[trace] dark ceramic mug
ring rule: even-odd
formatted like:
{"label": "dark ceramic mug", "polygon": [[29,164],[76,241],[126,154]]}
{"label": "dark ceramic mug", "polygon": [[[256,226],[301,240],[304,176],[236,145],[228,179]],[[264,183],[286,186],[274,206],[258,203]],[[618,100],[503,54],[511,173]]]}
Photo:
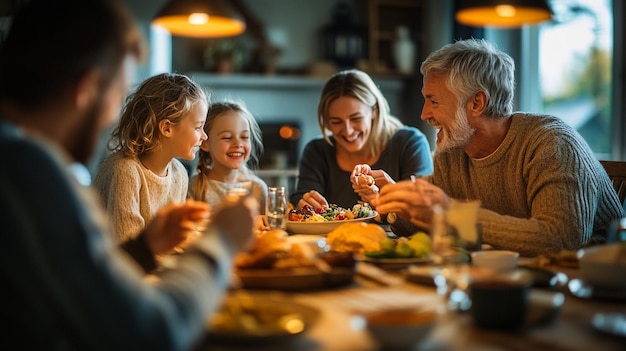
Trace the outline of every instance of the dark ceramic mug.
{"label": "dark ceramic mug", "polygon": [[469,285],[469,290],[471,301],[471,306],[470,311],[475,324],[480,327],[495,329],[514,329],[522,327],[526,318],[529,302],[529,296],[532,283],[532,278],[531,274],[523,270],[515,270],[507,273],[495,273],[486,275],[472,280]]}

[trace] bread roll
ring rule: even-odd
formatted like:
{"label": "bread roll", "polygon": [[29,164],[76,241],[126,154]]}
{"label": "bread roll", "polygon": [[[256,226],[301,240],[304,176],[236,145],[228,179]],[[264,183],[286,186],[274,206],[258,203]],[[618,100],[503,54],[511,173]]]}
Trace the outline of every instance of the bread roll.
{"label": "bread roll", "polygon": [[258,237],[252,250],[255,254],[260,255],[267,255],[278,251],[285,252],[289,252],[290,248],[290,244],[287,241],[288,233],[283,230],[277,229],[264,232],[263,234]]}
{"label": "bread roll", "polygon": [[326,241],[333,251],[344,252],[352,252],[361,254],[367,251],[378,251],[382,250],[380,243],[382,239],[387,237],[386,232],[379,225],[370,223],[360,222],[352,222],[340,225],[328,234]]}
{"label": "bread roll", "polygon": [[358,185],[363,185],[370,186],[375,184],[375,180],[372,176],[364,174],[359,174],[356,179]]}

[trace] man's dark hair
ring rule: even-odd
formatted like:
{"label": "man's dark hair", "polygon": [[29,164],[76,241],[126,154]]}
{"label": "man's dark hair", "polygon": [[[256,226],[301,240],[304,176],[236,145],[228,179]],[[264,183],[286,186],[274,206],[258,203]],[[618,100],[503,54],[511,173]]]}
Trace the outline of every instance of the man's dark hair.
{"label": "man's dark hair", "polygon": [[118,0],[31,0],[23,5],[14,17],[7,35],[0,49],[0,100],[9,100],[23,108],[36,108],[56,99],[73,87],[76,83],[88,70],[96,67],[102,70],[103,85],[108,84],[116,71],[121,69],[124,58],[129,54],[134,55],[139,58],[143,57],[145,42],[133,18],[126,8]]}

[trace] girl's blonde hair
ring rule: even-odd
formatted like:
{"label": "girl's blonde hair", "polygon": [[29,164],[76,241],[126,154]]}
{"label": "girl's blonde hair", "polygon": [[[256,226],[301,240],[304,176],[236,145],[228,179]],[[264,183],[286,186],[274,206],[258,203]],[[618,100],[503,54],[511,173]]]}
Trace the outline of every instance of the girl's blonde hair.
{"label": "girl's blonde hair", "polygon": [[121,151],[130,156],[139,156],[156,148],[159,144],[159,123],[163,120],[168,120],[174,124],[179,123],[186,114],[197,104],[208,104],[208,93],[199,85],[185,75],[173,73],[162,73],[149,78],[142,82],[136,90],[126,98],[124,108],[119,123],[113,131],[108,147],[111,151]]}
{"label": "girl's blonde hair", "polygon": [[[249,159],[240,171],[245,174],[252,174],[251,169],[256,169],[263,151],[262,136],[261,130],[256,120],[242,102],[230,101],[223,101],[219,102],[214,102],[209,105],[207,117],[204,127],[205,132],[210,139],[210,132],[217,118],[228,112],[234,112],[245,118],[248,123],[250,130],[250,142],[251,146]],[[197,194],[204,194],[206,187],[206,180],[208,177],[208,173],[213,167],[213,160],[209,152],[200,149],[197,157],[198,161],[197,169],[199,174],[197,178]]]}
{"label": "girl's blonde hair", "polygon": [[331,145],[333,145],[328,133],[330,129],[328,111],[329,105],[336,99],[340,97],[350,97],[355,98],[373,109],[373,116],[375,117],[372,122],[371,133],[364,148],[367,152],[369,156],[378,156],[386,146],[388,142],[398,130],[403,127],[403,123],[397,118],[391,115],[389,106],[387,101],[369,75],[362,71],[354,69],[339,72],[332,76],[323,87],[320,100],[318,104],[318,123],[325,140]]}

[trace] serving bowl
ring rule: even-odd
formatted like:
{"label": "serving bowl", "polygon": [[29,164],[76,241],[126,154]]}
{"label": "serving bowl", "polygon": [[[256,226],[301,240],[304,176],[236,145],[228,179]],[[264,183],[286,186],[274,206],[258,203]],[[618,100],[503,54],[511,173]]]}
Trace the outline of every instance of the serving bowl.
{"label": "serving bowl", "polygon": [[373,214],[367,217],[357,218],[349,220],[337,220],[331,221],[311,222],[291,221],[287,221],[286,231],[291,234],[312,234],[325,235],[327,234],[341,225],[347,223],[364,222],[368,222],[373,219],[378,215],[375,211]]}
{"label": "serving bowl", "polygon": [[389,309],[366,313],[363,317],[365,321],[367,330],[380,347],[384,349],[393,349],[404,350],[411,349],[421,341],[428,336],[436,324],[438,316],[437,312],[432,310]]}
{"label": "serving bowl", "polygon": [[471,261],[473,266],[481,268],[488,268],[498,272],[504,272],[513,270],[518,266],[519,253],[517,252],[506,250],[487,250],[483,251],[471,252]]}
{"label": "serving bowl", "polygon": [[585,283],[594,286],[626,289],[626,274],[623,273],[626,271],[626,242],[618,242],[609,244],[593,246],[581,249],[577,251],[581,276]]}

